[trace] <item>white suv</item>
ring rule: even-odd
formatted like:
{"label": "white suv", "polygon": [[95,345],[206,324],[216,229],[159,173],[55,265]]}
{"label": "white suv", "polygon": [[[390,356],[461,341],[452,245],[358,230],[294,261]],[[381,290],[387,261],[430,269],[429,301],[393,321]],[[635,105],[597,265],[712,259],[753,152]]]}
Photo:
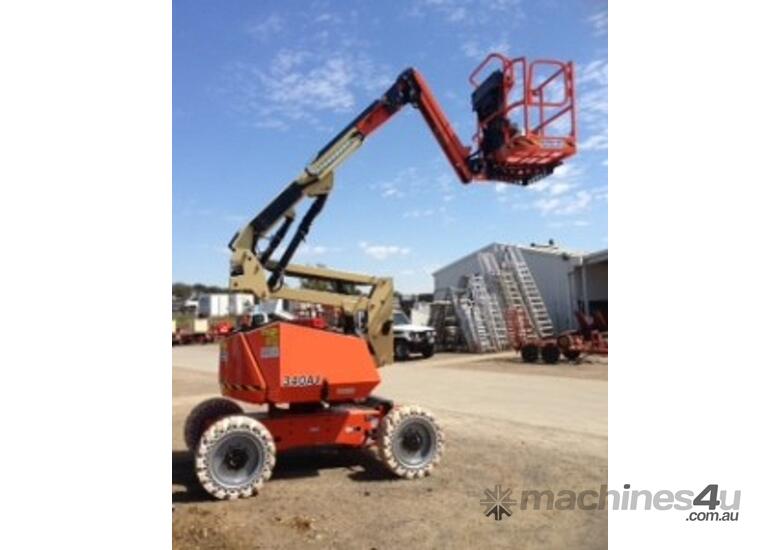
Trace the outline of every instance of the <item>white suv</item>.
{"label": "white suv", "polygon": [[407,360],[412,353],[420,353],[426,358],[433,356],[434,352],[435,334],[433,328],[427,326],[415,325],[411,324],[407,316],[402,311],[395,311],[393,317],[394,347],[394,355],[396,360]]}

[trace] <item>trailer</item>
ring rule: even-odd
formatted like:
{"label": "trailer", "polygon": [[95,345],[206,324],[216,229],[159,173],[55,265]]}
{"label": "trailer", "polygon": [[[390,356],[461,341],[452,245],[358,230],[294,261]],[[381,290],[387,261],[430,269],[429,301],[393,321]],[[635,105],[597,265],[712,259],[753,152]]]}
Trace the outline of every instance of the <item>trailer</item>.
{"label": "trailer", "polygon": [[511,308],[506,311],[506,322],[508,334],[513,349],[519,353],[523,361],[529,363],[536,363],[539,359],[548,364],[558,364],[562,355],[569,361],[576,361],[583,355],[608,355],[608,346],[607,331],[602,329],[606,329],[606,320],[602,317],[590,321],[580,312],[575,312],[581,328],[576,331],[567,331],[551,337],[541,337],[531,323],[526,312],[516,308]]}

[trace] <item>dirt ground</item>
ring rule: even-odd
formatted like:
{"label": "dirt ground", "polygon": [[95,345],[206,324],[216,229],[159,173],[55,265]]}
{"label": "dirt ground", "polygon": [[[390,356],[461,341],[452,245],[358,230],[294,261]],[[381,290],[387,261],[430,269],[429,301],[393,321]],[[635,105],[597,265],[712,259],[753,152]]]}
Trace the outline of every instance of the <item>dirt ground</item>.
{"label": "dirt ground", "polygon": [[377,394],[399,402],[419,404],[433,410],[447,434],[443,462],[430,478],[412,481],[394,479],[369,452],[326,449],[280,455],[272,478],[255,498],[230,502],[215,502],[198,485],[191,456],[186,452],[181,433],[185,416],[199,401],[216,394],[216,346],[192,346],[173,350],[173,430],[172,475],[174,548],[407,548],[607,548],[607,511],[519,510],[500,521],[484,516],[479,502],[485,490],[499,484],[519,499],[521,490],[596,490],[607,481],[607,360],[597,358],[554,366],[524,365],[507,353],[488,357],[450,354],[398,364],[382,369],[383,382]]}

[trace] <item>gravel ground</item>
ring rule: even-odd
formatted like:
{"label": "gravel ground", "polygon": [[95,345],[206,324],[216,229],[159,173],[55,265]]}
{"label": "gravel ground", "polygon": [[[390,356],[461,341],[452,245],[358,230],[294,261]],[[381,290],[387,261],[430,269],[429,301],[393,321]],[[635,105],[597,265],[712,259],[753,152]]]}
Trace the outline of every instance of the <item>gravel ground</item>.
{"label": "gravel ground", "polygon": [[520,490],[596,490],[607,481],[607,361],[593,357],[574,365],[543,366],[521,364],[509,353],[489,357],[451,354],[393,365],[382,370],[383,382],[377,393],[399,402],[420,404],[433,411],[446,431],[447,441],[443,462],[430,478],[413,481],[397,480],[386,472],[370,452],[327,449],[293,452],[279,457],[273,476],[256,498],[231,502],[215,502],[197,485],[191,456],[186,451],[181,434],[185,415],[200,401],[216,394],[216,346],[194,346],[173,349],[173,440],[172,444],[173,548],[296,548],[305,547],[346,548],[607,548],[607,511],[519,510],[499,522],[482,514],[483,491],[499,484],[514,491],[512,496],[519,499]]}

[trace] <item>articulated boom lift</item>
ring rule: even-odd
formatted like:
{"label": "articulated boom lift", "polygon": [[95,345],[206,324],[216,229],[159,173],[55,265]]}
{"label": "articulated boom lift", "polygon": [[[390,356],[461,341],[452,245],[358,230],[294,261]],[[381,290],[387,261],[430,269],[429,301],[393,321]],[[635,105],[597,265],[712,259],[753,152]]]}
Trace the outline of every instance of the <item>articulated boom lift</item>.
{"label": "articulated boom lift", "polygon": [[[270,477],[277,450],[322,445],[375,446],[388,469],[404,478],[427,476],[440,459],[444,437],[432,414],[418,407],[400,407],[370,394],[379,383],[378,368],[393,361],[392,330],[393,280],[289,263],[333,189],[334,171],[373,133],[407,104],[417,107],[462,183],[493,181],[526,185],[552,174],[555,168],[576,152],[573,64],[556,61],[513,59],[495,53],[488,56],[470,76],[472,107],[478,117],[473,149],[460,141],[421,74],[411,67],[400,74],[387,91],[337,134],[287,187],[231,240],[230,289],[251,291],[259,299],[285,299],[337,307],[344,312],[344,333],[276,322],[232,335],[223,342],[220,353],[220,384],[223,395],[241,401],[268,405],[268,413],[248,415],[233,401],[217,397],[199,404],[188,417],[185,427],[186,444],[196,455],[196,470],[203,487],[217,498],[249,497]],[[292,288],[284,285],[285,276],[330,282],[335,291]],[[272,258],[295,222],[295,206],[306,198],[312,201],[279,258]],[[357,295],[346,292],[347,284],[368,287],[367,293]],[[478,84],[477,78],[495,64],[497,68]],[[261,251],[258,246],[262,239],[268,242]]]}

